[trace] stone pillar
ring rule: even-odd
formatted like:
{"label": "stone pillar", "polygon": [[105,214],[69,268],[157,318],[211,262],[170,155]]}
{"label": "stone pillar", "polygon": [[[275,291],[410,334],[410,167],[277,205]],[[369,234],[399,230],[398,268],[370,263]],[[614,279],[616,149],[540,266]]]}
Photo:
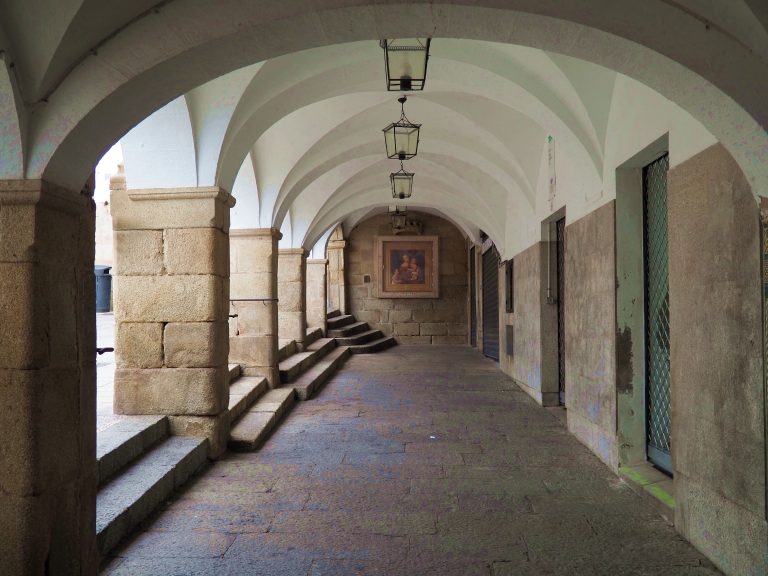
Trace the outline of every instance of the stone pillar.
{"label": "stone pillar", "polygon": [[346,242],[343,240],[337,240],[331,239],[328,243],[327,251],[328,259],[328,299],[329,305],[332,310],[338,310],[343,314],[347,313],[344,257]]}
{"label": "stone pillar", "polygon": [[306,250],[299,248],[279,249],[278,282],[278,331],[280,340],[295,340],[301,351],[306,333],[306,312],[305,308],[306,294]]}
{"label": "stone pillar", "polygon": [[324,335],[326,334],[327,306],[327,272],[328,260],[324,259],[307,259],[306,303],[307,325],[311,328],[321,328]]}
{"label": "stone pillar", "polygon": [[96,470],[96,419],[94,251],[95,217],[94,203],[88,195],[68,192],[41,180],[0,181],[0,390],[0,433],[3,439],[0,449],[0,574],[96,574],[97,566],[95,534]]}
{"label": "stone pillar", "polygon": [[246,376],[265,376],[272,388],[280,386],[278,363],[278,322],[277,299],[278,242],[282,235],[275,228],[230,230],[230,263],[231,275],[230,282],[231,314],[237,314],[230,321],[230,360],[241,365]]}
{"label": "stone pillar", "polygon": [[229,210],[235,199],[219,188],[126,190],[124,175],[113,178],[111,199],[114,233],[115,267],[114,301],[116,325],[116,360],[114,409],[117,414],[167,414],[173,434],[208,437],[210,443],[210,458],[216,458],[225,450],[229,432],[228,391],[229,229]]}

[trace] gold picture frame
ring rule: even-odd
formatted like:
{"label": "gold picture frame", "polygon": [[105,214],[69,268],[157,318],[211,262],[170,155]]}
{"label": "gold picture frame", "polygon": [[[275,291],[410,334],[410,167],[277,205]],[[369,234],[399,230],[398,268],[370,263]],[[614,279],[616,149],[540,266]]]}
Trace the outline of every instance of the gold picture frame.
{"label": "gold picture frame", "polygon": [[439,298],[439,248],[437,236],[377,236],[374,241],[379,275],[377,297],[382,298]]}

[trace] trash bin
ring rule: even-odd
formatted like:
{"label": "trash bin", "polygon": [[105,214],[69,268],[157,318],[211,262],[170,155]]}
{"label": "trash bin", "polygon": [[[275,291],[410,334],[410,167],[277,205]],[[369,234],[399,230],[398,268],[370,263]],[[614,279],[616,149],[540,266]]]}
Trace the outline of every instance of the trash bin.
{"label": "trash bin", "polygon": [[111,282],[112,278],[110,272],[112,266],[99,265],[95,265],[94,269],[96,284],[95,288],[96,294],[96,312],[109,312],[111,309]]}

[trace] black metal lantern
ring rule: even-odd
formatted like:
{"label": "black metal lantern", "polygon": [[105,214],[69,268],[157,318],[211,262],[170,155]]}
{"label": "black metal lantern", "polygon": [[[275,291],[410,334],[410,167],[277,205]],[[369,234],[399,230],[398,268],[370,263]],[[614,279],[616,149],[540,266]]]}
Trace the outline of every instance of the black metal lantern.
{"label": "black metal lantern", "polygon": [[431,38],[398,39],[381,40],[381,45],[385,53],[385,57],[387,81],[387,90],[392,91],[419,91],[424,89]]}
{"label": "black metal lantern", "polygon": [[401,104],[401,116],[399,120],[389,125],[383,129],[386,147],[387,157],[391,159],[407,160],[417,155],[421,125],[411,123],[404,114],[404,105],[407,100],[407,96],[402,96],[398,100]]}
{"label": "black metal lantern", "polygon": [[401,161],[401,169],[397,172],[390,174],[391,185],[393,198],[398,199],[403,199],[410,198],[412,193],[414,173],[410,173],[405,171]]}
{"label": "black metal lantern", "polygon": [[401,208],[397,206],[394,206],[394,210],[390,206],[389,211],[392,223],[393,230],[397,231],[405,229],[407,221],[407,210],[404,206],[401,210]]}

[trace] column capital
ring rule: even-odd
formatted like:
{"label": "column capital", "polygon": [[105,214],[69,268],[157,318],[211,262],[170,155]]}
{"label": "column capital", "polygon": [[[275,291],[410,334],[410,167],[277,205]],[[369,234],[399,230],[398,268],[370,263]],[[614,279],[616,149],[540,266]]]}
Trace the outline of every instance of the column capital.
{"label": "column capital", "polygon": [[218,228],[227,233],[229,227],[229,210],[235,203],[235,199],[230,193],[219,187],[170,188],[164,189],[129,189],[112,187],[111,196],[111,210],[113,218],[113,230],[154,230],[178,228]]}
{"label": "column capital", "polygon": [[282,239],[282,234],[277,228],[253,228],[249,229],[230,229],[230,236],[245,237],[249,237],[270,236],[278,240]]}
{"label": "column capital", "polygon": [[35,205],[54,209],[60,211],[73,214],[81,213],[93,200],[90,196],[75,193],[41,179],[26,179],[24,180],[0,180],[0,206],[10,206]]}
{"label": "column capital", "polygon": [[328,243],[328,248],[329,250],[336,249],[341,249],[345,248],[346,244],[346,240],[330,240]]}
{"label": "column capital", "polygon": [[327,265],[329,260],[325,259],[311,259],[307,258],[307,264],[323,265]]}
{"label": "column capital", "polygon": [[303,248],[279,248],[278,252],[280,256],[281,255],[300,255],[305,258],[308,254],[308,251]]}
{"label": "column capital", "polygon": [[128,189],[127,192],[129,198],[134,201],[160,201],[215,199],[230,208],[234,206],[236,202],[235,198],[230,193],[219,187],[174,188],[150,189]]}

